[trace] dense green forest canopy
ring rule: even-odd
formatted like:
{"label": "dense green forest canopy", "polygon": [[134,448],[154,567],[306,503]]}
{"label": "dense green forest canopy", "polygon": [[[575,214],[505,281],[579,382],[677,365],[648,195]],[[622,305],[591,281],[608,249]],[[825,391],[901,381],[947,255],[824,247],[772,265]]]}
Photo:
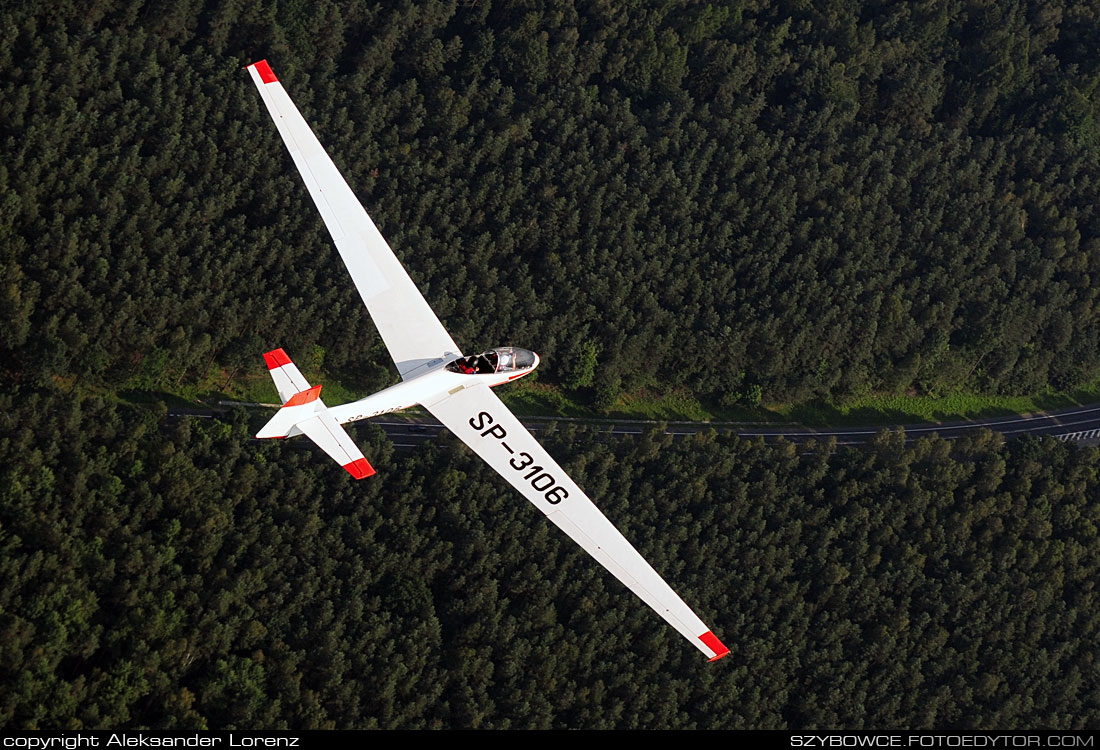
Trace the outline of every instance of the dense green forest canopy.
{"label": "dense green forest canopy", "polygon": [[296,441],[250,442],[247,419],[179,421],[164,429],[163,416],[89,399],[81,404],[45,396],[3,405],[0,465],[0,726],[15,727],[803,727],[1094,727],[1100,723],[1100,544],[1100,453],[1051,440],[1003,443],[989,432],[953,442],[925,438],[906,447],[900,433],[885,433],[866,451],[819,445],[808,448],[704,435],[680,443],[658,433],[608,443],[571,426],[549,434],[548,448],[734,651],[712,665],[454,439],[397,457],[379,428],[364,425],[356,434],[380,474],[361,483]]}
{"label": "dense green forest canopy", "polygon": [[1099,723],[1100,453],[1046,440],[1005,443],[986,433],[951,443],[884,433],[867,450],[766,444],[708,435],[677,443],[655,433],[610,444],[580,427],[551,432],[547,447],[735,652],[712,665],[451,439],[402,456],[369,424],[355,434],[380,476],[355,483],[307,445],[252,443],[246,416],[192,421],[116,404],[114,390],[171,390],[262,368],[260,353],[276,346],[372,388],[393,380],[392,366],[242,66],[268,57],[457,342],[470,350],[515,342],[544,355],[540,377],[608,402],[654,377],[729,401],[956,387],[1008,391],[1070,385],[1097,374],[1100,356],[1097,320],[1100,32],[1095,3],[1037,2],[418,3],[56,1],[0,10],[0,727],[1096,727]]}
{"label": "dense green forest canopy", "polygon": [[354,373],[365,388],[390,382],[393,369],[242,65],[267,56],[461,347],[473,350],[512,342],[539,350],[547,364],[539,376],[569,388],[593,387],[601,404],[654,378],[731,401],[954,387],[1019,392],[1078,383],[1100,370],[1096,275],[1100,269],[1100,61],[1098,8],[1080,2],[968,2],[493,3],[179,2],[54,3],[3,10],[0,44],[0,279],[0,368],[24,384],[60,376],[168,390],[223,368],[230,373],[258,367],[258,353],[282,344],[298,358],[322,350],[329,370]]}

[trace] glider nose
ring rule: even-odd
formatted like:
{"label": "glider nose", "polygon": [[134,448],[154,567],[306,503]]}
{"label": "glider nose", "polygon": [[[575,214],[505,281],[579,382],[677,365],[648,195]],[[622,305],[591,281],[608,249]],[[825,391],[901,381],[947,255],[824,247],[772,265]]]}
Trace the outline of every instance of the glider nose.
{"label": "glider nose", "polygon": [[518,369],[534,369],[540,361],[538,355],[532,351],[515,347],[515,367]]}

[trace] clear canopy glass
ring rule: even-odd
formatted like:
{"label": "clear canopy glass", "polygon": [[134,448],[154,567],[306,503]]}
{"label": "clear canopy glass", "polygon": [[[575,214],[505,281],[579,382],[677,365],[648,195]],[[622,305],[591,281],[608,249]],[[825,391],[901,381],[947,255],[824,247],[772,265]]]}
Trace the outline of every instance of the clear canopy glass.
{"label": "clear canopy glass", "polygon": [[536,355],[532,351],[515,347],[498,347],[476,355],[472,355],[455,360],[447,365],[447,369],[457,373],[478,374],[506,373],[530,368],[536,363]]}

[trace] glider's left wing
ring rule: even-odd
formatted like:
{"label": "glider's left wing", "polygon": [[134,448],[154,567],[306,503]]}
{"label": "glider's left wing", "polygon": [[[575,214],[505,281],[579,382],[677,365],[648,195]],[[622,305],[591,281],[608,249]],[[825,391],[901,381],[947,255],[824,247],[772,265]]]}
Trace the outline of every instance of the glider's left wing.
{"label": "glider's left wing", "polygon": [[442,359],[460,357],[461,352],[423,297],[266,62],[261,60],[247,68],[297,167],[403,380],[422,373]]}
{"label": "glider's left wing", "polygon": [[730,652],[592,502],[490,389],[484,385],[476,385],[444,396],[439,400],[422,404],[435,416],[560,528],[713,661]]}

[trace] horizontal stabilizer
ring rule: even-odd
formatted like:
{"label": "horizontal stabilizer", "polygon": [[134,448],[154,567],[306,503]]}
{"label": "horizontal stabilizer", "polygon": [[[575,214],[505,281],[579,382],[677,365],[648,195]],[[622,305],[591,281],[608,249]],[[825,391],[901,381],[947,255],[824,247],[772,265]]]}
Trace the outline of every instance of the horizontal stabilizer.
{"label": "horizontal stabilizer", "polygon": [[376,472],[367,461],[357,446],[336,419],[326,411],[295,425],[355,478],[360,480],[372,475]]}

